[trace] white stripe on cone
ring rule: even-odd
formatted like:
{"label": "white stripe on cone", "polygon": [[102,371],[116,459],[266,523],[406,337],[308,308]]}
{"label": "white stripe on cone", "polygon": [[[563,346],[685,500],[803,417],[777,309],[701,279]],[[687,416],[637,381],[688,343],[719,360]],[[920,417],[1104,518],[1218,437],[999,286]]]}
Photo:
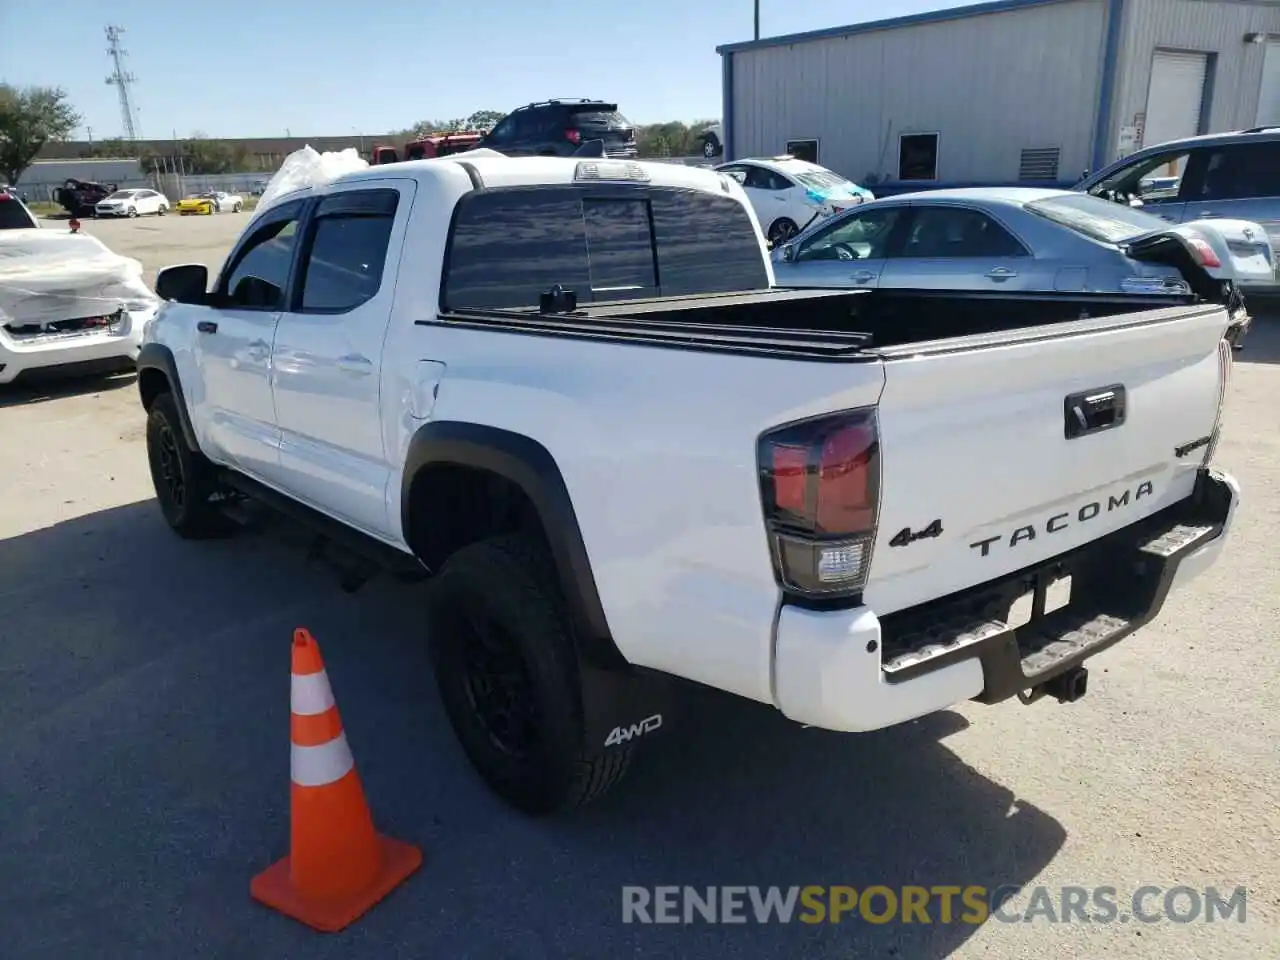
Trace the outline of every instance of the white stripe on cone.
{"label": "white stripe on cone", "polygon": [[354,766],[354,760],[344,731],[327,743],[316,746],[305,746],[291,745],[291,779],[294,784],[306,787],[324,786],[335,782],[347,774]]}
{"label": "white stripe on cone", "polygon": [[291,709],[294,714],[307,716],[322,714],[335,704],[326,671],[322,670],[312,674],[293,674],[291,684]]}

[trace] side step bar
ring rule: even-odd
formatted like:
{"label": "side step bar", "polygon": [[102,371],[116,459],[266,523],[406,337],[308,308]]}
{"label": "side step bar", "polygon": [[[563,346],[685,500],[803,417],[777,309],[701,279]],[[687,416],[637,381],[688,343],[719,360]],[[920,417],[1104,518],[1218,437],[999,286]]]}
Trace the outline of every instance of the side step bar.
{"label": "side step bar", "polygon": [[411,580],[425,579],[430,573],[416,558],[367,536],[236,471],[221,468],[217,478],[222,485],[278,513],[288,516],[314,532],[316,536],[308,553],[308,559],[326,564],[339,574],[343,589],[353,593],[380,572],[387,572],[402,579]]}

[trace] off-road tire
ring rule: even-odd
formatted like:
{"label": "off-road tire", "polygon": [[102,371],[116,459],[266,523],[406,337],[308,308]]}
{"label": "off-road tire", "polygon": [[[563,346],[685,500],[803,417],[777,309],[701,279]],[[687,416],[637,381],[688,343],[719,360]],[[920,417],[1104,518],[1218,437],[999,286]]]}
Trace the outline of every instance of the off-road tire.
{"label": "off-road tire", "polygon": [[213,465],[199,453],[191,450],[186,444],[176,403],[172,393],[164,392],[154,399],[148,415],[146,433],[148,458],[157,501],[166,522],[179,536],[188,539],[202,539],[226,535],[233,527],[232,522],[211,499],[219,490]]}
{"label": "off-road tire", "polygon": [[[439,692],[454,732],[475,770],[496,794],[514,808],[538,817],[574,809],[599,797],[623,777],[630,764],[633,749],[628,745],[587,750],[584,745],[580,684],[575,653],[563,597],[554,577],[550,558],[534,538],[522,535],[505,535],[466,546],[447,560],[428,589],[428,639]],[[534,731],[522,751],[504,746],[484,712],[505,700],[516,704],[516,711],[528,711],[528,727]],[[516,696],[510,686],[495,692],[484,671],[470,665],[485,644],[482,635],[505,653],[498,663],[515,663]],[[485,689],[476,690],[476,676]]]}

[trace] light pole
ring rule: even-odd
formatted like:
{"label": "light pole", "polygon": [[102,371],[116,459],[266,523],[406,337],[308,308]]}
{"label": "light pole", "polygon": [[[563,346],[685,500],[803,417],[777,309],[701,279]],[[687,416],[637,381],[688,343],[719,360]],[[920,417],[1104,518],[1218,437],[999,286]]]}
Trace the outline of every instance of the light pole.
{"label": "light pole", "polygon": [[364,139],[363,135],[359,130],[359,129],[353,126],[351,129],[353,133],[356,133],[359,139],[359,152],[362,157],[364,154]]}
{"label": "light pole", "polygon": [[754,40],[760,40],[760,0],[754,0]]}

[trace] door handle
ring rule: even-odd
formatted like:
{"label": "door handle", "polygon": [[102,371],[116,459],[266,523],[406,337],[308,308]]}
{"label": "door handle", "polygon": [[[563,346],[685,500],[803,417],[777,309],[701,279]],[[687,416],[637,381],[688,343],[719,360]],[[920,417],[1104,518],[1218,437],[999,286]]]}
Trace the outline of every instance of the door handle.
{"label": "door handle", "polygon": [[1005,267],[996,267],[985,274],[986,277],[995,280],[1003,280],[1017,277],[1017,272]]}
{"label": "door handle", "polygon": [[372,372],[372,362],[369,358],[356,354],[351,354],[340,357],[336,362],[338,367],[344,371],[358,375],[367,375]]}
{"label": "door handle", "polygon": [[197,322],[197,328],[198,332],[208,334],[216,334],[218,329],[218,325],[215,321],[204,320]]}
{"label": "door handle", "polygon": [[1215,211],[1205,210],[1206,211],[1201,211],[1196,214],[1196,218],[1199,219],[1220,217]]}
{"label": "door handle", "polygon": [[875,273],[868,271],[860,271],[850,275],[850,279],[856,282],[861,283],[869,282],[875,279],[876,275]]}
{"label": "door handle", "polygon": [[247,348],[246,353],[249,358],[255,361],[265,360],[270,354],[271,349],[269,344],[262,340],[255,340],[250,343]]}
{"label": "door handle", "polygon": [[1070,395],[1064,398],[1064,437],[1070,439],[1121,426],[1126,420],[1126,391],[1123,385],[1115,384]]}

